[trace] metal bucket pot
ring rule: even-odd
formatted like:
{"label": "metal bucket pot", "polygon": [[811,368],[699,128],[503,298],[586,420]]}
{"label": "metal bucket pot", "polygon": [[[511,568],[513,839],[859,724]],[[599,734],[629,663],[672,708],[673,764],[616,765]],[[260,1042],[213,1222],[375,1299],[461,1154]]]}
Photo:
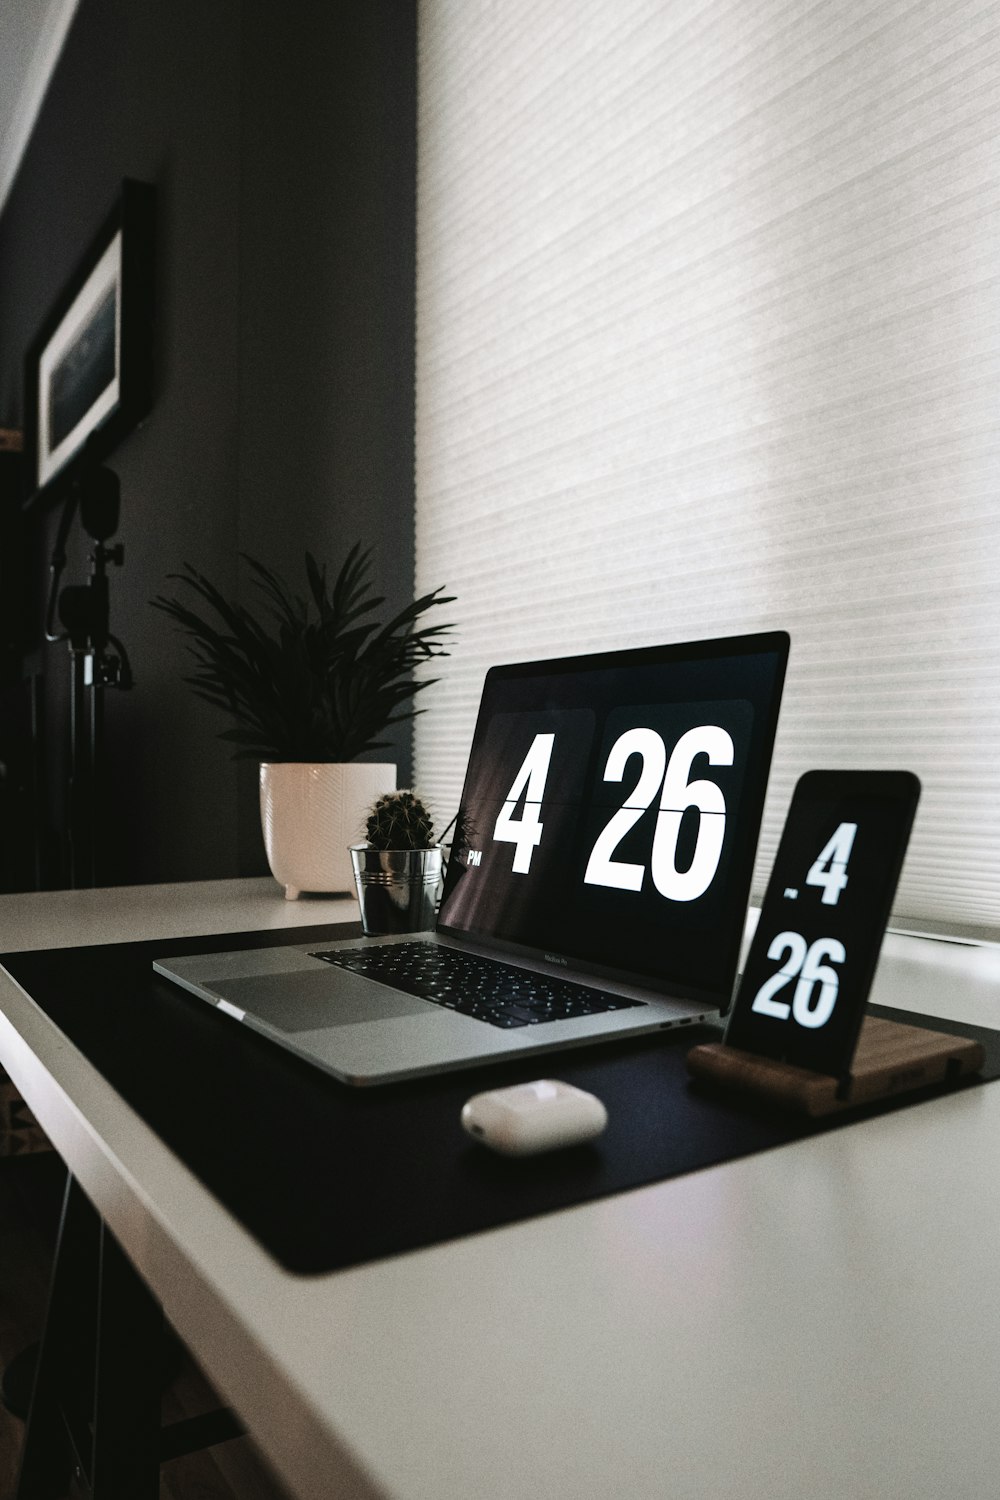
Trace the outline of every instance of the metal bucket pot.
{"label": "metal bucket pot", "polygon": [[365,936],[428,931],[435,923],[442,868],[442,850],[440,846],[415,850],[380,850],[365,844],[351,846],[350,851]]}

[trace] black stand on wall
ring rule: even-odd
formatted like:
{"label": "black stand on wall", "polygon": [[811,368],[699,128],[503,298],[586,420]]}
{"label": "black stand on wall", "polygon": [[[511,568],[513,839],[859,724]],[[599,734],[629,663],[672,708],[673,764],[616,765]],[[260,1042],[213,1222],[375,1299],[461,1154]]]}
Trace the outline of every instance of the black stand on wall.
{"label": "black stand on wall", "polygon": [[[125,647],[109,630],[109,599],[108,564],[123,565],[123,546],[105,546],[118,527],[120,493],[118,478],[110,469],[87,465],[74,483],[63,513],[51,563],[51,581],[46,630],[48,641],[68,641],[71,661],[70,756],[66,842],[68,883],[72,889],[97,885],[100,841],[103,822],[103,692],[107,688],[131,689],[132,675]],[[66,560],[66,539],[77,507],[83,527],[95,544],[91,557],[91,576],[88,584],[65,587],[59,594],[58,585]],[[53,632],[53,618],[57,604],[63,634]]]}

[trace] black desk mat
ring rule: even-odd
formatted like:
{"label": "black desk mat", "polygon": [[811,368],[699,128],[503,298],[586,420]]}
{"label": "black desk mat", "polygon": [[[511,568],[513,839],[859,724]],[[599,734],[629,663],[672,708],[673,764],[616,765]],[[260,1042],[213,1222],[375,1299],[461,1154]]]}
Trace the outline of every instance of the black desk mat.
{"label": "black desk mat", "polygon": [[[281,1265],[300,1273],[326,1272],[513,1222],[731,1160],[914,1103],[938,1090],[812,1122],[779,1114],[688,1082],[684,1061],[688,1048],[719,1033],[695,1027],[372,1089],[349,1089],[151,972],[157,956],[336,940],[357,932],[341,926],[56,950],[0,956],[2,964],[133,1108]],[[609,1126],[598,1142],[535,1158],[505,1160],[471,1141],[458,1124],[461,1106],[472,1093],[540,1076],[555,1076],[598,1094],[609,1110]],[[875,1013],[982,1040],[988,1057],[982,1078],[1000,1077],[1000,1033],[873,1007]]]}

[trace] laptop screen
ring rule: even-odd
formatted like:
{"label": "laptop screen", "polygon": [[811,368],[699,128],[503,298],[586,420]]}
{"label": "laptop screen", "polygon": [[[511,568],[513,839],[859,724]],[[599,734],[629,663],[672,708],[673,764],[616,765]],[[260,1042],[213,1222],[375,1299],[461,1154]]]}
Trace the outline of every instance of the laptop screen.
{"label": "laptop screen", "polygon": [[736,971],[788,651],[787,634],[773,633],[493,668],[486,678],[455,834],[438,925],[439,931],[526,951],[593,972],[643,983],[728,1007]]}

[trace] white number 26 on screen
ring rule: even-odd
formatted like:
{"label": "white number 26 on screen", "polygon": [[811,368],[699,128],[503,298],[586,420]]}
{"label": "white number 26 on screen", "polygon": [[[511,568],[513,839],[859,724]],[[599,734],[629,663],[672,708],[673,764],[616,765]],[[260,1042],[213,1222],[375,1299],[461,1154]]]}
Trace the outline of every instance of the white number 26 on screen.
{"label": "white number 26 on screen", "polygon": [[[639,754],[643,763],[638,782],[625,803],[612,816],[594,844],[584,876],[585,883],[639,892],[645,876],[646,865],[611,858],[621,841],[659,795],[659,805],[650,858],[652,880],[660,895],[675,901],[694,901],[708,889],[718,868],[725,836],[726,804],[721,787],[706,779],[689,780],[694,758],[703,753],[712,765],[733,765],[734,748],[731,736],[719,726],[705,725],[691,729],[679,737],[668,760],[663,738],[653,729],[638,727],[624,732],[610,749],[603,780],[622,781],[629,758]],[[542,836],[541,804],[555,736],[536,734],[495,823],[494,840],[515,844],[513,871],[527,873],[531,857]],[[688,808],[698,809],[700,816],[694,855],[686,871],[676,868],[677,845],[683,815]],[[521,796],[525,798],[523,816],[518,820],[512,815]]]}
{"label": "white number 26 on screen", "polygon": [[[839,975],[831,965],[846,960],[845,946],[836,938],[820,938],[808,946],[805,937],[791,930],[776,934],[768,949],[768,958],[781,961],[781,968],[761,986],[751,1005],[753,1011],[781,1020],[793,1019],[805,1028],[818,1029],[828,1021],[836,1005],[839,988]],[[797,979],[791,1004],[773,998],[778,992],[793,981]]]}

